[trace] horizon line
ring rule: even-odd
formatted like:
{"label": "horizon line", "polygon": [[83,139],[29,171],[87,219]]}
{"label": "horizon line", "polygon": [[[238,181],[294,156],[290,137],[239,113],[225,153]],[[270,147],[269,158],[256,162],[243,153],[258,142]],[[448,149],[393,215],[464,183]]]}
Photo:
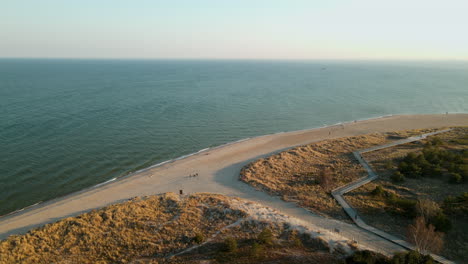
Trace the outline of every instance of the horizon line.
{"label": "horizon line", "polygon": [[407,62],[428,62],[426,61],[435,62],[468,62],[468,59],[438,58],[437,59],[433,58],[232,58],[228,57],[222,58],[199,58],[189,57],[185,58],[171,57],[137,57],[133,58],[127,57],[0,57],[0,60],[71,60],[129,60],[127,61],[136,60],[145,60],[149,61],[153,60],[166,61],[370,61],[384,61]]}

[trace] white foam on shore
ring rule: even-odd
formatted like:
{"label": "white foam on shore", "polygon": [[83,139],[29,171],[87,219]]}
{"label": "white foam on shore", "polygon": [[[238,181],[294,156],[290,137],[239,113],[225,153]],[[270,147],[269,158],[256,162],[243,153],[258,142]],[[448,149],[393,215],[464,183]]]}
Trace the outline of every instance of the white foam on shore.
{"label": "white foam on shore", "polygon": [[[205,148],[193,153],[181,156],[177,158],[167,160],[150,166],[125,175],[121,175],[102,183],[89,187],[88,187],[76,192],[70,193],[66,195],[57,197],[47,201],[47,202],[62,198],[67,196],[76,193],[99,187],[117,180],[124,179],[149,170],[155,168],[160,167],[166,164],[170,163],[187,158],[200,153],[225,147],[231,145],[243,142],[248,140],[277,135],[279,134],[290,133],[304,132],[321,129],[334,126],[341,125],[350,124],[362,121],[376,120],[395,116],[395,115],[392,114],[380,116],[353,120],[354,121],[339,122],[334,125],[329,125],[325,124],[322,126],[297,130],[289,131],[284,131],[268,134],[245,138],[223,144],[210,148]],[[25,207],[1,216],[0,217],[6,216],[19,212],[43,202],[41,202]],[[452,112],[448,114],[457,114],[456,112]],[[398,114],[396,116],[400,115],[406,115],[404,114]],[[416,114],[409,114],[412,115],[418,115]],[[464,112],[460,112],[460,113],[464,114]],[[445,114],[445,112],[441,114]]]}
{"label": "white foam on shore", "polygon": [[13,214],[18,213],[26,209],[33,207],[42,203],[42,201],[40,201],[36,203],[25,207],[14,211],[1,216],[0,217],[3,217],[8,216]]}
{"label": "white foam on shore", "polygon": [[113,178],[109,180],[102,183],[100,183],[96,185],[93,186],[93,188],[101,186],[114,181],[118,178]]}

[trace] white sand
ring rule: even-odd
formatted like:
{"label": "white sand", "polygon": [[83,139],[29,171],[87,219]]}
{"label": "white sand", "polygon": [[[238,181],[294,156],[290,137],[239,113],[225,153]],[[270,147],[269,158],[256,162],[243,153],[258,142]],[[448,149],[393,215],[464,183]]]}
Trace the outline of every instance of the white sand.
{"label": "white sand", "polygon": [[[249,162],[295,146],[325,139],[388,131],[468,125],[468,114],[418,115],[397,116],[361,121],[354,123],[345,124],[344,128],[337,126],[263,136],[199,153],[190,157],[147,170],[132,176],[103,185],[98,188],[90,189],[32,207],[18,213],[4,217],[0,219],[0,239],[5,239],[8,235],[24,233],[33,228],[65,217],[72,216],[137,196],[156,194],[166,192],[178,192],[182,189],[184,193],[203,192],[209,192],[240,197],[258,202],[271,207],[282,213],[303,220],[323,229],[330,229],[339,228],[343,236],[356,239],[362,245],[381,252],[390,253],[402,248],[349,224],[317,216],[291,203],[287,203],[277,198],[256,190],[238,180],[240,169]],[[199,177],[189,178],[185,176],[198,172]]]}

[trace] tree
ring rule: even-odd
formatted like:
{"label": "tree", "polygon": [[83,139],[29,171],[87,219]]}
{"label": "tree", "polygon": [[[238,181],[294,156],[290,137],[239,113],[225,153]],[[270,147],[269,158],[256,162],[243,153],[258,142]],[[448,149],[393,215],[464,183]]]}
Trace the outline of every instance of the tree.
{"label": "tree", "polygon": [[407,238],[408,242],[413,243],[418,251],[423,253],[428,252],[432,252],[437,253],[441,251],[443,246],[443,233],[435,231],[435,227],[432,225],[426,225],[425,218],[420,216],[416,218],[414,223],[408,227],[407,234]]}
{"label": "tree", "polygon": [[258,235],[258,239],[259,243],[263,244],[270,245],[273,243],[273,236],[272,231],[268,228],[264,228],[261,233]]}
{"label": "tree", "polygon": [[437,203],[431,200],[427,199],[419,199],[416,205],[416,210],[418,215],[422,217],[427,221],[436,215],[440,212],[441,212],[441,209]]}
{"label": "tree", "polygon": [[226,238],[224,242],[224,251],[232,253],[237,251],[238,246],[237,244],[237,240],[231,237],[227,238]]}

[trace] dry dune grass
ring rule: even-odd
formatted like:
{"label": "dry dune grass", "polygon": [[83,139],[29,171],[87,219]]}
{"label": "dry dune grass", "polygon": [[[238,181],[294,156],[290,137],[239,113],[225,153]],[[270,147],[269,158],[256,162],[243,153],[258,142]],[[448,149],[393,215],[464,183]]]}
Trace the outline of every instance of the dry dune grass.
{"label": "dry dune grass", "polygon": [[[341,219],[347,219],[345,213],[329,193],[330,190],[348,183],[365,175],[365,171],[354,158],[352,154],[353,151],[387,143],[391,141],[433,131],[433,129],[401,131],[388,133],[380,133],[326,140],[294,148],[253,162],[244,167],[241,172],[241,180],[257,188],[282,197],[285,201],[297,201],[301,206],[319,213]],[[328,171],[332,180],[328,190],[323,188],[319,183],[319,174],[324,171]]]}
{"label": "dry dune grass", "polygon": [[137,258],[165,256],[194,244],[193,238],[197,231],[207,236],[245,216],[245,212],[230,209],[227,198],[219,195],[196,195],[181,199],[176,194],[165,194],[161,195],[134,199],[125,203],[113,205],[99,210],[83,214],[77,217],[68,218],[32,231],[25,235],[19,236],[11,236],[7,240],[0,242],[0,263],[126,263]]}
{"label": "dry dune grass", "polygon": [[[274,210],[265,210],[250,202],[235,198],[212,194],[196,194],[189,196],[181,196],[171,193],[161,195],[137,198],[126,202],[109,206],[105,208],[62,220],[31,231],[27,234],[19,236],[12,236],[0,243],[0,263],[145,263],[149,264],[166,263],[330,263],[337,263],[350,252],[339,247],[330,248],[326,239],[312,236],[305,231],[299,232],[288,223],[278,220],[261,220],[254,215],[272,214]],[[259,235],[266,228],[272,231],[272,244],[262,245],[253,253],[253,246]],[[238,244],[236,252],[224,252],[226,238],[234,238]],[[247,210],[241,206],[246,206],[251,209]]]}

